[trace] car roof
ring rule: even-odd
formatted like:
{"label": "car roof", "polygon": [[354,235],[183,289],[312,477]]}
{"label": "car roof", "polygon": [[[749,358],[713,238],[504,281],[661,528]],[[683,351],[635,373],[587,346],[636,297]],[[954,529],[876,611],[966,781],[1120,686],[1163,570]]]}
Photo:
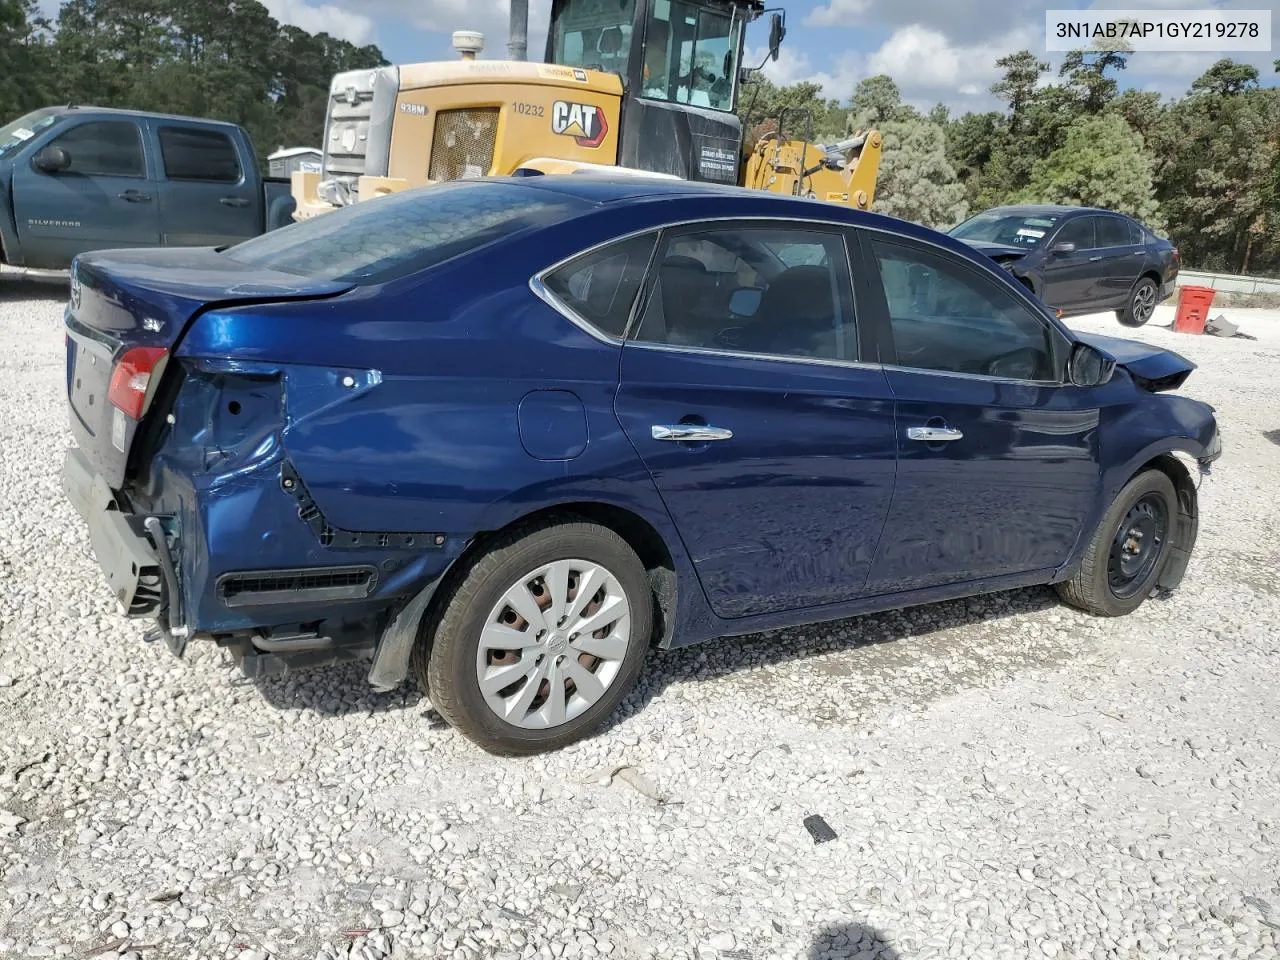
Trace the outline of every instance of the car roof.
{"label": "car roof", "polygon": [[238,127],[234,123],[199,117],[110,107],[102,107],[84,104],[70,104],[53,108],[52,112],[61,115],[84,113],[156,119],[198,124],[202,126],[213,126],[231,128]]}
{"label": "car roof", "polygon": [[814,198],[798,197],[732,185],[642,176],[593,173],[589,175],[571,174],[483,178],[496,183],[512,183],[573,197],[595,205],[607,205],[614,208],[654,203],[677,203],[718,200],[716,215],[730,218],[754,216],[816,220],[875,228],[950,247],[956,242],[941,232],[909,221]]}
{"label": "car roof", "polygon": [[1060,204],[1014,204],[990,208],[980,212],[989,214],[993,213],[1009,215],[1034,215],[1055,214],[1063,217],[1082,214],[1106,214],[1120,216],[1126,216],[1115,211],[1094,207]]}

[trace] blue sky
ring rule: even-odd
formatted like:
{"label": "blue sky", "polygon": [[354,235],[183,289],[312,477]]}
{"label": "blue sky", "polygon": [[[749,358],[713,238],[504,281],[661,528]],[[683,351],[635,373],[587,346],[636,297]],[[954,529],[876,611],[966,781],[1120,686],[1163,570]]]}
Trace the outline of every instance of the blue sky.
{"label": "blue sky", "polygon": [[[907,100],[925,108],[941,101],[957,112],[996,107],[988,87],[1000,75],[993,62],[1003,54],[1027,47],[1056,65],[1061,55],[1045,54],[1044,15],[1047,9],[1096,8],[1203,9],[1209,7],[1273,10],[1273,32],[1280,27],[1280,0],[981,0],[804,0],[782,3],[787,9],[788,33],[779,62],[767,65],[766,73],[779,82],[814,80],[823,84],[825,95],[845,99],[859,79],[884,71],[896,79]],[[505,57],[507,0],[263,0],[278,19],[313,30],[324,29],[357,42],[376,42],[393,63],[454,58],[449,35],[457,29],[479,29],[487,35],[484,57]],[[1166,96],[1180,95],[1221,53],[1135,53],[1120,78],[1122,86],[1156,90]],[[531,0],[529,58],[541,60],[550,0]],[[1273,52],[1226,54],[1257,66],[1267,86],[1278,83],[1271,64],[1280,54],[1280,40],[1272,38]],[[765,41],[767,27],[762,19],[748,31],[748,46],[759,51]]]}

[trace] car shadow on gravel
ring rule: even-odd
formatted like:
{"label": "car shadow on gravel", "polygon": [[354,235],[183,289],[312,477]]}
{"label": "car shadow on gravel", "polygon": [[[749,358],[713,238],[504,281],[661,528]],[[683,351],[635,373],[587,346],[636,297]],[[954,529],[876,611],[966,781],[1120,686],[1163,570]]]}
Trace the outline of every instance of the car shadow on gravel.
{"label": "car shadow on gravel", "polygon": [[54,277],[30,277],[0,273],[0,302],[17,301],[67,301],[69,296],[69,282],[66,278]]}
{"label": "car shadow on gravel", "polygon": [[859,923],[842,923],[824,926],[812,941],[807,954],[807,960],[872,960],[907,960],[872,927]]}
{"label": "car shadow on gravel", "polygon": [[[653,651],[634,689],[600,730],[602,734],[629,717],[643,712],[647,704],[674,683],[701,682],[844,651],[892,644],[910,638],[1001,621],[1060,606],[1052,588],[1034,587],[864,615],[812,625],[715,640],[667,651]],[[369,687],[367,661],[313,669],[255,681],[253,685],[270,706],[280,710],[303,711],[322,717],[417,710],[428,723],[427,729],[446,729],[447,723],[433,710],[412,675],[396,690],[379,695]],[[904,646],[904,663],[914,655]]]}

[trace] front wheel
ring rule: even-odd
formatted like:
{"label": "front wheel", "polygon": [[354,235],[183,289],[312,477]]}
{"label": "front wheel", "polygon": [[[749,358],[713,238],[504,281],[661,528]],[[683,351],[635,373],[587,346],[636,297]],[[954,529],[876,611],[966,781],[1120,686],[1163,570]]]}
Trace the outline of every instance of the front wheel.
{"label": "front wheel", "polygon": [[1178,508],[1176,491],[1170,478],[1160,470],[1148,470],[1133,478],[1122,490],[1096,529],[1074,578],[1056,585],[1057,592],[1067,603],[1099,616],[1120,616],[1132,612],[1149,596],[1168,561],[1172,547]]}
{"label": "front wheel", "polygon": [[1155,281],[1148,277],[1142,277],[1135,286],[1128,303],[1123,309],[1116,311],[1119,322],[1124,326],[1137,327],[1144,325],[1153,315],[1157,303],[1158,291]]}
{"label": "front wheel", "polygon": [[607,528],[587,522],[569,522],[518,531],[498,541],[469,567],[443,606],[432,637],[423,637],[415,651],[413,666],[434,707],[451,724],[490,753],[524,755],[558,749],[596,731],[633,687],[647,654],[653,621],[653,597],[643,565],[623,539]]}

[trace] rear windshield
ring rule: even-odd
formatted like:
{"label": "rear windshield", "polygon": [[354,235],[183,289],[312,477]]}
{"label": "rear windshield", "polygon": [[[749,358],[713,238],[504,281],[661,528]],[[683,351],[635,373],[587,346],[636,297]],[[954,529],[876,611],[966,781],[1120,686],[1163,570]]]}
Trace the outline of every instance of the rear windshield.
{"label": "rear windshield", "polygon": [[0,156],[19,146],[40,131],[58,121],[62,113],[53,108],[44,108],[25,115],[0,127]]}
{"label": "rear windshield", "polygon": [[385,282],[435,265],[527,229],[558,222],[591,206],[587,201],[516,184],[458,180],[365,201],[275,230],[226,249],[222,255],[245,265],[276,270],[316,279],[369,284]]}
{"label": "rear windshield", "polygon": [[950,231],[950,235],[959,239],[1003,244],[1011,246],[1035,246],[1049,233],[1060,218],[1058,214],[1031,215],[990,212],[984,212],[966,221]]}

